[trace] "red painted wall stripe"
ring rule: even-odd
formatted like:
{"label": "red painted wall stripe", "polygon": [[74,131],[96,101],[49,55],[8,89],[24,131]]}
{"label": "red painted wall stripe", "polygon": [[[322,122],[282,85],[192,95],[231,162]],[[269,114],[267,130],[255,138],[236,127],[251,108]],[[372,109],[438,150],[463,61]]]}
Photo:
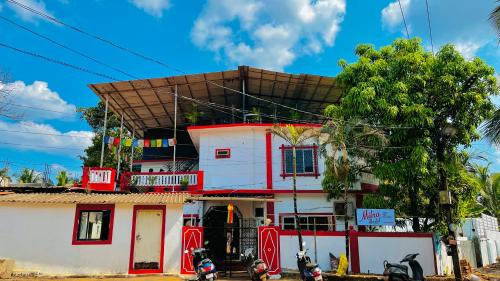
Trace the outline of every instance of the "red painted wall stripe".
{"label": "red painted wall stripe", "polygon": [[266,202],[267,216],[267,218],[271,220],[271,222],[270,226],[279,226],[279,220],[278,223],[275,219],[275,206],[274,202]]}
{"label": "red painted wall stripe", "polygon": [[272,166],[272,136],[270,131],[266,132],[266,167],[267,185],[267,189],[272,189],[273,187],[273,182],[272,171],[273,173]]}
{"label": "red painted wall stripe", "polygon": [[351,230],[349,233],[350,258],[351,270],[354,273],[360,273],[360,264],[359,251],[358,236],[359,232]]}

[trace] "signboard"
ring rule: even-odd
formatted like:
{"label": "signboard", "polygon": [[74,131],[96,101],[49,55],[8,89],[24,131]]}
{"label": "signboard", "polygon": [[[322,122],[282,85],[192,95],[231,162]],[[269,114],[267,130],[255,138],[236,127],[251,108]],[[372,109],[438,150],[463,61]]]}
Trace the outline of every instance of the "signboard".
{"label": "signboard", "polygon": [[395,225],[395,213],[394,209],[357,209],[356,212],[357,225],[366,226],[391,225]]}

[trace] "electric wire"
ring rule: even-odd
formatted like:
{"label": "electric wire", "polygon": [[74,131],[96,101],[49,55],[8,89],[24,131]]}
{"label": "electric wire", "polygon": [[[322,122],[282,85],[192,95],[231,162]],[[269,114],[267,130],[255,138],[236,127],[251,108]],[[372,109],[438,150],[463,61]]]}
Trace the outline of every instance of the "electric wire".
{"label": "electric wire", "polygon": [[124,75],[133,79],[140,79],[139,77],[135,76],[115,67],[112,66],[100,60],[94,58],[70,47],[54,40],[31,29],[27,27],[17,23],[1,15],[0,14],[0,19],[1,19],[17,27],[37,36],[50,42],[60,47],[76,54],[92,61],[98,64],[118,72]]}
{"label": "electric wire", "polygon": [[406,32],[407,38],[408,39],[410,39],[409,33],[406,21],[403,10],[400,0],[398,0],[399,7],[401,12],[402,17]]}
{"label": "electric wire", "polygon": [[425,0],[427,16],[427,20],[428,24],[429,34],[431,46],[431,50],[434,55],[434,48],[433,43],[432,30],[430,16],[428,1],[429,0]]}

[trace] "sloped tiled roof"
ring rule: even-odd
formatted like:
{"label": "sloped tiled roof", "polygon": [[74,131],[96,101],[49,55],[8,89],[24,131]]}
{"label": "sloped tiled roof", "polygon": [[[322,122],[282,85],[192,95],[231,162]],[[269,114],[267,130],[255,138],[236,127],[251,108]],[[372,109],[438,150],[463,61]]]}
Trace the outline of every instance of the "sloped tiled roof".
{"label": "sloped tiled roof", "polygon": [[177,192],[173,193],[161,193],[135,194],[105,194],[93,193],[89,194],[85,193],[17,193],[4,195],[0,195],[0,203],[63,203],[67,204],[78,203],[96,204],[113,203],[155,204],[183,204],[187,199],[192,199],[190,194],[181,192]]}

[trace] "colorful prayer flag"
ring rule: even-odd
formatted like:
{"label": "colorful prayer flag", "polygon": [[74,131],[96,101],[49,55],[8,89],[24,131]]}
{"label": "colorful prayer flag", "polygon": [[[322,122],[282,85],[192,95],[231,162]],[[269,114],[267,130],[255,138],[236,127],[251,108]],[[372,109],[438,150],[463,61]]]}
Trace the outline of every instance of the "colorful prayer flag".
{"label": "colorful prayer flag", "polygon": [[169,146],[168,143],[168,139],[162,139],[162,147],[168,147]]}
{"label": "colorful prayer flag", "polygon": [[113,144],[116,146],[118,146],[120,142],[120,139],[118,138],[114,138]]}
{"label": "colorful prayer flag", "polygon": [[125,145],[126,147],[130,147],[132,144],[132,139],[127,138],[125,141]]}
{"label": "colorful prayer flag", "polygon": [[137,139],[133,139],[132,142],[132,147],[137,147],[138,145],[138,140]]}
{"label": "colorful prayer flag", "polygon": [[151,139],[150,142],[150,147],[154,147],[152,148],[156,147],[157,141],[156,143],[156,139]]}
{"label": "colorful prayer flag", "polygon": [[228,224],[232,224],[233,222],[233,212],[234,208],[233,204],[229,203],[231,204],[228,204],[227,208],[228,212],[227,221]]}
{"label": "colorful prayer flag", "polygon": [[161,146],[162,148],[162,139],[157,139],[156,142],[156,147],[160,148]]}
{"label": "colorful prayer flag", "polygon": [[109,136],[105,136],[104,139],[104,143],[107,144],[109,143]]}
{"label": "colorful prayer flag", "polygon": [[114,137],[108,137],[108,138],[107,142],[104,143],[111,144],[111,146],[114,142]]}
{"label": "colorful prayer flag", "polygon": [[113,147],[113,144],[112,143],[108,143],[108,147],[111,151]]}
{"label": "colorful prayer flag", "polygon": [[137,139],[137,146],[141,148],[144,147],[144,140],[143,139],[139,139],[138,141]]}
{"label": "colorful prayer flag", "polygon": [[144,147],[150,147],[150,140],[148,139],[144,139]]}
{"label": "colorful prayer flag", "polygon": [[125,137],[124,139],[121,139],[120,144],[121,147],[125,146],[126,141]]}
{"label": "colorful prayer flag", "polygon": [[168,142],[169,146],[173,146],[176,145],[176,139],[174,138],[170,139],[168,139]]}

